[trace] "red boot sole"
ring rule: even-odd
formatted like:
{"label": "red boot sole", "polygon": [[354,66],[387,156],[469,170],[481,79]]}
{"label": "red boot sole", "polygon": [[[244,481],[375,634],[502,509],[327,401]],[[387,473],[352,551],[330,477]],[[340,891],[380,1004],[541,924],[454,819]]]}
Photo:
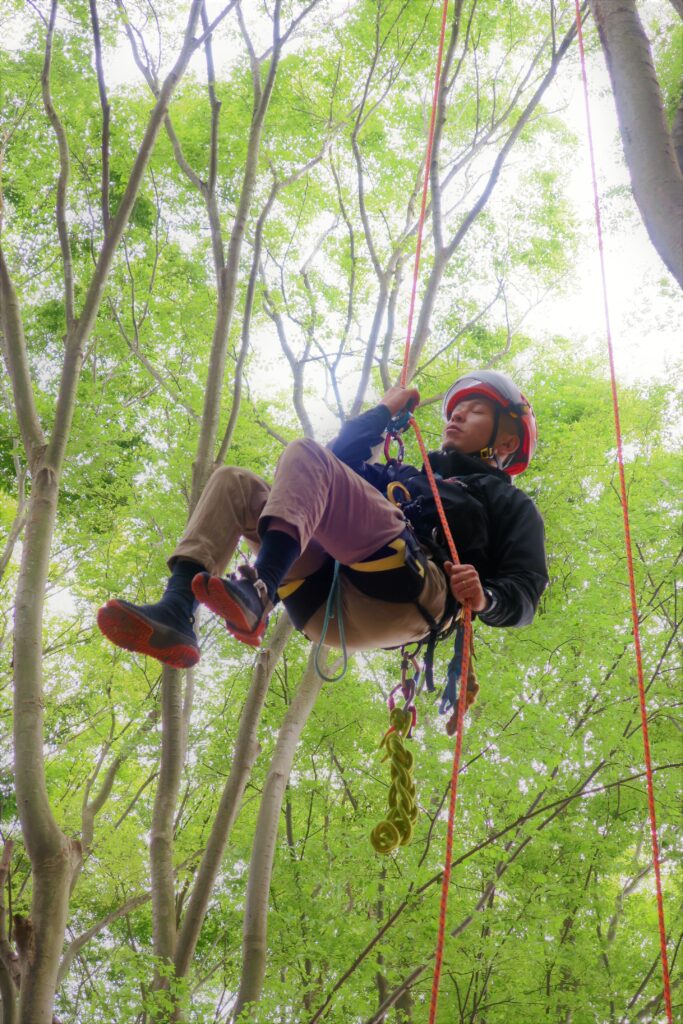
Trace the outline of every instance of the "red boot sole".
{"label": "red boot sole", "polygon": [[174,668],[182,669],[192,667],[200,661],[200,655],[198,649],[179,640],[177,632],[171,628],[155,623],[118,600],[111,600],[97,612],[97,624],[104,636],[117,646],[124,649],[152,657]]}
{"label": "red boot sole", "polygon": [[196,598],[213,612],[223,618],[229,632],[238,640],[252,647],[260,646],[267,624],[265,616],[259,621],[254,629],[250,630],[248,621],[240,604],[233,599],[226,590],[219,577],[211,576],[201,573],[195,576],[192,582],[192,590]]}

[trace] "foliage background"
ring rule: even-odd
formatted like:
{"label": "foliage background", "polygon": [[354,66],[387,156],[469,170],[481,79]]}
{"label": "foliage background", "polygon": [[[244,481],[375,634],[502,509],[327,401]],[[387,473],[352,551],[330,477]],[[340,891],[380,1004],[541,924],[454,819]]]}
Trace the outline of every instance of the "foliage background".
{"label": "foliage background", "polygon": [[[566,188],[578,141],[559,110],[545,102],[523,133],[495,196],[445,269],[416,380],[426,397],[443,391],[456,370],[485,363],[512,371],[534,398],[543,444],[522,485],[545,514],[552,582],[534,625],[518,632],[477,627],[476,665],[483,691],[467,725],[447,954],[439,1021],[659,1021],[658,944],[609,389],[603,365],[557,325],[537,327],[548,294],[571,290],[573,261],[586,242],[583,220]],[[44,637],[47,772],[51,803],[67,836],[83,833],[85,802],[112,767],[112,782],[72,897],[67,945],[113,915],[77,952],[58,990],[57,1017],[82,1024],[163,1018],[152,951],[148,843],[158,771],[160,679],[156,664],[109,647],[94,628],[93,610],[110,596],[155,600],[168,554],[186,521],[215,308],[215,285],[206,210],[163,135],[156,147],[87,350],[62,486]],[[271,475],[283,441],[307,429],[325,441],[359,395],[361,361],[381,287],[368,237],[383,267],[398,253],[407,278],[411,237],[399,244],[423,146],[437,12],[434,5],[392,2],[318,11],[281,63],[267,119],[241,272],[221,421],[228,424],[241,339],[248,332],[247,378],[228,461]],[[421,817],[412,847],[382,862],[366,840],[383,807],[388,778],[374,750],[386,726],[385,698],[397,679],[396,655],[379,652],[356,658],[342,683],[325,685],[304,731],[286,791],[270,897],[268,963],[265,992],[250,1021],[309,1021],[346,970],[360,957],[350,979],[336,990],[326,1021],[362,1021],[433,949],[451,748],[431,701],[423,700],[414,743]],[[623,388],[622,413],[643,633],[674,991],[681,992],[680,665],[677,661],[680,467],[674,438],[680,413],[670,381],[653,378]],[[42,23],[10,3],[5,19],[22,27],[20,46],[0,46],[4,242],[19,286],[40,413],[49,426],[58,384],[65,319],[54,211],[57,155],[40,100]],[[190,976],[177,983],[186,1021],[226,1020],[239,981],[244,894],[259,802],[280,725],[304,669],[307,645],[294,637],[275,672],[260,727],[260,752],[212,899]],[[176,906],[181,914],[225,779],[251,671],[250,655],[211,620],[202,624],[202,652],[175,828]],[[69,230],[77,281],[87,280],[99,238],[101,116],[85,4],[68,3],[56,37],[52,89],[71,144]],[[494,93],[510,94],[548,29],[545,6],[489,2],[476,10],[477,61],[466,61],[442,145],[444,166],[470,151]],[[216,197],[226,226],[238,201],[251,108],[250,65],[235,22],[228,23],[221,45],[237,54],[215,83],[222,110]],[[4,570],[2,597],[2,837],[16,841],[7,898],[14,913],[28,913],[32,881],[16,818],[11,763],[10,642],[18,546]],[[148,89],[132,81],[112,90],[110,201],[115,212],[151,99]],[[175,98],[171,115],[186,158],[200,176],[209,173],[209,119],[204,68],[197,59]],[[7,534],[20,510],[25,472],[6,383],[0,415],[0,521]],[[362,222],[351,137],[378,23],[388,35],[370,91],[375,107],[357,132],[367,207]],[[243,318],[257,222],[272,187],[323,154],[311,169],[282,189],[266,221],[252,321]],[[455,224],[493,160],[485,147],[448,192],[447,223]],[[681,74],[675,38],[663,13],[652,31],[663,82],[673,97]],[[403,317],[399,311],[387,360],[377,357],[363,399],[382,393],[382,373],[396,377]],[[430,982],[426,973],[390,1020],[424,1020]],[[111,50],[122,29],[113,9],[102,12],[104,41]],[[438,403],[423,411],[424,433],[437,443]],[[174,35],[173,5],[158,4],[162,34]],[[611,194],[607,215],[618,219],[629,197]],[[400,311],[407,287],[388,275]],[[301,373],[303,419],[291,396]],[[399,915],[372,949],[369,945],[394,912]],[[427,247],[423,274],[433,271],[434,251]],[[265,26],[253,17],[254,39]]]}

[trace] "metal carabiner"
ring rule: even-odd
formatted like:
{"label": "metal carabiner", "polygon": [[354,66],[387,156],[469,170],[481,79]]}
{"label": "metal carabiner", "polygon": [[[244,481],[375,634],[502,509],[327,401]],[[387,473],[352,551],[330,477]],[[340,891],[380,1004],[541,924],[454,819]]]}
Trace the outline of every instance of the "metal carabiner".
{"label": "metal carabiner", "polygon": [[[405,447],[401,435],[409,428],[412,415],[412,411],[408,408],[404,408],[400,413],[391,419],[388,425],[384,445],[384,455],[387,462],[394,461],[400,465],[403,460],[405,452]],[[398,446],[398,454],[394,460],[391,455],[391,444],[395,441]]]}
{"label": "metal carabiner", "polygon": [[[403,504],[408,503],[412,500],[408,488],[400,481],[393,481],[388,484],[386,493],[389,501],[396,506],[400,508]],[[396,497],[398,493],[401,497]]]}
{"label": "metal carabiner", "polygon": [[[387,433],[384,443],[384,455],[387,462],[395,462],[399,465],[402,463],[405,452],[405,446],[401,437],[400,434]],[[398,445],[398,453],[395,458],[391,456],[391,447],[393,441]]]}

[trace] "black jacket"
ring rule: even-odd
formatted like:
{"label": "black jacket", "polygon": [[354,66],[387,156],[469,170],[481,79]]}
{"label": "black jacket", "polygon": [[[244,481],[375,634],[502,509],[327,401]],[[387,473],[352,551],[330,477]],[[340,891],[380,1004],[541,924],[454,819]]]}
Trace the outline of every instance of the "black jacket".
{"label": "black jacket", "polygon": [[[437,477],[438,488],[461,563],[475,565],[484,587],[495,597],[491,609],[478,614],[481,620],[490,626],[522,626],[530,623],[548,581],[545,553],[543,520],[530,497],[516,488],[506,474],[477,458],[451,451],[429,453],[430,463]],[[371,450],[380,442],[391,418],[389,410],[382,404],[349,421],[329,446],[337,457],[384,494],[392,481],[397,480],[407,487],[412,499],[403,509],[421,542],[441,563],[450,556],[440,534],[439,519],[425,470],[407,465],[370,463]]]}

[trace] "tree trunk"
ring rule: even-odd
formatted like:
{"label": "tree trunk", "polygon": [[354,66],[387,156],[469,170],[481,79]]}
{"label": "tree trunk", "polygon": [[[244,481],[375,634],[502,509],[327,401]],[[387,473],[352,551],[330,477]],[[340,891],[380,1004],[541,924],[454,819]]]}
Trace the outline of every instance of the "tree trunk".
{"label": "tree trunk", "polygon": [[15,606],[14,662],[15,670],[14,744],[17,803],[27,851],[32,863],[33,885],[31,917],[23,921],[21,949],[20,1020],[26,1024],[50,1024],[57,976],[67,915],[70,880],[80,855],[80,846],[63,835],[52,815],[45,781],[43,747],[42,646],[42,613],[58,490],[56,474],[44,466],[34,479]]}
{"label": "tree trunk", "polygon": [[672,139],[679,167],[683,174],[683,97],[682,95],[674,120],[672,128]]}
{"label": "tree trunk", "polygon": [[[256,183],[263,125],[274,83],[280,57],[279,16],[275,15],[274,45],[267,78],[262,90],[255,91],[253,112],[239,202],[229,242],[225,267],[220,271],[217,311],[206,383],[202,423],[196,459],[193,468],[192,495],[192,509],[196,504],[213,469],[228,343],[238,284],[242,243]],[[212,238],[216,237],[214,224]],[[275,6],[279,13],[279,3]]]}
{"label": "tree trunk", "polygon": [[11,859],[14,845],[12,840],[7,840],[4,845],[0,866],[0,1024],[16,1024],[17,1019],[19,971],[18,958],[9,941],[7,923],[7,910],[5,906],[5,889],[10,873]]}
{"label": "tree trunk", "polygon": [[[51,437],[46,449],[34,401],[35,390],[29,372],[19,306],[4,257],[0,251],[0,292],[5,355],[12,380],[18,419],[33,477],[31,496],[15,605],[14,714],[15,778],[18,811],[32,870],[33,887],[31,917],[18,922],[17,940],[21,963],[19,1018],[22,1024],[50,1024],[67,917],[71,881],[81,855],[80,844],[65,837],[54,819],[48,797],[44,770],[42,658],[42,617],[52,539],[55,527],[60,477],[71,427],[84,347],[92,331],[115,252],[126,226],[171,96],[195,48],[194,31],[199,15],[200,0],[192,0],[182,52],[165,81],[150,118],[116,217],[112,220],[85,295],[82,312],[65,339],[65,353]],[[65,196],[61,196],[58,218],[62,215]]]}
{"label": "tree trunk", "polygon": [[315,670],[315,647],[310,653],[306,670],[292,703],[283,721],[261,800],[248,876],[243,937],[243,958],[241,979],[233,1019],[237,1019],[249,1002],[256,1002],[260,998],[266,967],[268,900],[282,804],[286,785],[299,739],[324,682]]}
{"label": "tree trunk", "polygon": [[649,44],[637,11],[635,0],[589,0],[596,21],[611,80],[619,122],[624,154],[629,170],[634,196],[651,239],[663,261],[683,288],[683,173],[677,159],[672,136],[668,129],[662,97]]}
{"label": "tree trunk", "polygon": [[257,729],[272,675],[293,629],[290,621],[284,613],[274,630],[268,646],[259,652],[253,680],[242,714],[230,772],[193,887],[192,893],[179,931],[174,959],[177,976],[184,976],[189,970],[228,837],[239,809],[243,794],[259,749]]}
{"label": "tree trunk", "polygon": [[[172,960],[176,939],[176,917],[173,860],[175,811],[185,757],[187,731],[183,711],[183,673],[165,666],[162,677],[162,717],[163,723],[160,774],[155,798],[150,841],[150,862],[152,889],[154,955],[165,962]],[[155,978],[155,987],[165,987],[158,974]],[[192,671],[187,671],[189,686]]]}

